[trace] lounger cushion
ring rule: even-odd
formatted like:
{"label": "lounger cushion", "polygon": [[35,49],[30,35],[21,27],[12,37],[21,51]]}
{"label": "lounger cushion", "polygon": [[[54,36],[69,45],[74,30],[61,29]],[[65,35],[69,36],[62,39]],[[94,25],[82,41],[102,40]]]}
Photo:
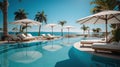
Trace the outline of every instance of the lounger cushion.
{"label": "lounger cushion", "polygon": [[18,34],[17,36],[21,38],[22,39],[26,38],[27,37],[23,34]]}
{"label": "lounger cushion", "polygon": [[28,37],[21,39],[25,41],[31,40],[34,40],[36,38],[34,37]]}
{"label": "lounger cushion", "polygon": [[41,35],[44,37],[46,37],[46,35],[44,34]]}
{"label": "lounger cushion", "polygon": [[105,41],[103,41],[100,39],[98,40],[81,40],[81,43],[84,44],[88,44],[99,43],[105,43]]}
{"label": "lounger cushion", "polygon": [[18,40],[22,40],[20,38],[15,35],[9,35],[9,40],[14,40],[14,41]]}
{"label": "lounger cushion", "polygon": [[27,34],[27,37],[34,37],[30,34]]}
{"label": "lounger cushion", "polygon": [[114,45],[110,43],[106,44],[104,44],[94,43],[92,46],[92,48],[97,49],[106,49],[111,50],[109,49],[114,50],[120,50],[120,45]]}
{"label": "lounger cushion", "polygon": [[47,36],[52,38],[56,36],[50,35],[52,34],[47,34]]}

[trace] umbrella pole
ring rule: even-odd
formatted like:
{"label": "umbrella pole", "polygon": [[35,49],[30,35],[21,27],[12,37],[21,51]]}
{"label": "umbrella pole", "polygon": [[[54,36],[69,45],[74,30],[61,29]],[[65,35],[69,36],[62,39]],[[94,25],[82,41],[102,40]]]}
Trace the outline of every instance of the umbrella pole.
{"label": "umbrella pole", "polygon": [[[26,37],[27,35],[27,28],[26,29]],[[27,27],[27,23],[26,26]]]}
{"label": "umbrella pole", "polygon": [[51,26],[52,30],[52,36],[53,34],[53,26]]}
{"label": "umbrella pole", "polygon": [[68,38],[69,36],[69,27],[68,29]]}
{"label": "umbrella pole", "polygon": [[107,20],[108,22],[107,18],[107,14],[106,17],[105,21],[106,29],[106,44],[108,40],[107,38],[108,34],[108,32],[107,29],[108,31],[107,26]]}

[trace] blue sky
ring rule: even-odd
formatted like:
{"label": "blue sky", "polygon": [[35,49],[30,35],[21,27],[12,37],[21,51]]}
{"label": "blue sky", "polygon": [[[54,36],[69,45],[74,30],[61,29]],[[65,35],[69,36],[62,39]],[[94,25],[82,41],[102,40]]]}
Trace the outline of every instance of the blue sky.
{"label": "blue sky", "polygon": [[[74,26],[74,29],[70,30],[73,31],[78,32],[83,31],[79,28],[83,25],[79,25],[81,24],[76,23],[76,19],[77,20],[84,17],[91,15],[91,12],[90,11],[93,7],[93,5],[90,5],[91,0],[21,0],[23,1],[19,3],[18,0],[7,0],[9,1],[8,14],[8,23],[11,22],[15,21],[14,20],[14,12],[21,8],[25,10],[28,14],[28,18],[30,19],[34,19],[35,15],[38,11],[40,11],[44,10],[44,11],[47,16],[47,21],[48,25],[50,23],[54,23],[58,24],[59,21],[66,20],[67,22],[67,24],[65,25],[70,25]],[[103,32],[105,28],[105,25],[103,24],[96,25],[92,24],[87,25],[89,24],[86,25],[88,26],[92,29],[93,28],[99,27],[102,28]],[[32,28],[29,28],[28,31],[38,31],[38,26],[32,26]],[[11,31],[13,27],[17,27],[18,26],[19,29],[19,25],[13,25],[10,24],[8,25],[9,31]],[[45,26],[44,24],[42,27],[42,31],[51,31],[51,29],[46,27]],[[2,17],[2,13],[0,10],[0,27],[2,27],[3,18]],[[54,29],[54,31],[60,31],[60,27],[58,26],[57,25]],[[67,31],[66,29],[63,31]],[[1,1],[3,0],[0,0]]]}

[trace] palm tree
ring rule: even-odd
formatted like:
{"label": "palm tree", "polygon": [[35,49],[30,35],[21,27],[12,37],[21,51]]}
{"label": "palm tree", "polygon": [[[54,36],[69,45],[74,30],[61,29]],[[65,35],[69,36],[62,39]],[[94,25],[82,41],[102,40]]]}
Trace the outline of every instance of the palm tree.
{"label": "palm tree", "polygon": [[29,27],[30,28],[32,27],[28,25],[26,26],[21,26],[21,31],[19,31],[23,33],[27,34],[27,32],[25,33],[24,30]]}
{"label": "palm tree", "polygon": [[112,41],[120,42],[120,28],[118,28],[114,30],[113,31],[112,33],[113,35]]}
{"label": "palm tree", "polygon": [[[96,13],[104,10],[116,10],[116,7],[119,6],[119,0],[94,0],[90,2],[92,3],[90,4],[94,4],[96,6],[92,9],[92,13]],[[118,7],[118,9],[119,9],[119,8]]]}
{"label": "palm tree", "polygon": [[[36,12],[38,13],[36,14],[34,20],[39,21],[41,23],[43,23],[43,21],[46,25],[47,23],[47,17],[45,16],[48,16],[44,14],[44,11],[40,12]],[[40,36],[41,25],[40,24],[39,29],[38,36]]]}
{"label": "palm tree", "polygon": [[18,11],[14,12],[15,17],[13,18],[16,20],[26,19],[28,14],[29,13],[26,13],[24,9],[18,9]]}
{"label": "palm tree", "polygon": [[96,28],[96,32],[97,32],[99,36],[100,34],[101,28]]}
{"label": "palm tree", "polygon": [[[3,15],[3,34],[4,40],[6,38],[8,34],[8,30],[7,25],[8,27],[7,20],[7,16],[8,12],[7,14],[8,8],[8,0],[2,0],[4,1],[0,2],[0,10],[2,11]],[[18,0],[20,1],[22,0]]]}
{"label": "palm tree", "polygon": [[68,22],[66,21],[61,21],[57,24],[60,24],[62,26],[61,31],[61,36],[63,36],[63,26]]}
{"label": "palm tree", "polygon": [[[14,20],[19,20],[28,18],[27,17],[28,13],[26,13],[24,9],[18,9],[18,11],[14,12],[14,16],[15,14]],[[22,27],[25,27],[21,25],[20,26],[20,32],[22,32]]]}
{"label": "palm tree", "polygon": [[96,32],[99,33],[101,30],[101,28],[96,28]]}
{"label": "palm tree", "polygon": [[7,0],[3,0],[3,2],[0,2],[0,10],[2,11],[3,15],[3,32],[5,38],[8,34],[7,23],[7,13],[8,1]]}
{"label": "palm tree", "polygon": [[94,34],[96,33],[96,29],[94,27],[92,30]]}
{"label": "palm tree", "polygon": [[80,28],[83,30],[83,34],[85,34],[85,30],[86,32],[89,28],[90,27],[84,25]]}

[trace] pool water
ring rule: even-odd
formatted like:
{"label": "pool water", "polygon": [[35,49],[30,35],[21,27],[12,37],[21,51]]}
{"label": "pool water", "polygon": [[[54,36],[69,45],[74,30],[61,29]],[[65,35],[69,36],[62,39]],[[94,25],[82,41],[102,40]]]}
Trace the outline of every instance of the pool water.
{"label": "pool water", "polygon": [[83,37],[80,37],[76,38],[63,38],[58,40],[54,40],[42,42],[38,42],[24,43],[9,44],[1,45],[0,48],[0,67],[120,67],[120,60],[108,58],[98,56],[94,55],[81,51],[78,50],[73,47],[72,45],[76,42],[77,42],[84,38]]}

